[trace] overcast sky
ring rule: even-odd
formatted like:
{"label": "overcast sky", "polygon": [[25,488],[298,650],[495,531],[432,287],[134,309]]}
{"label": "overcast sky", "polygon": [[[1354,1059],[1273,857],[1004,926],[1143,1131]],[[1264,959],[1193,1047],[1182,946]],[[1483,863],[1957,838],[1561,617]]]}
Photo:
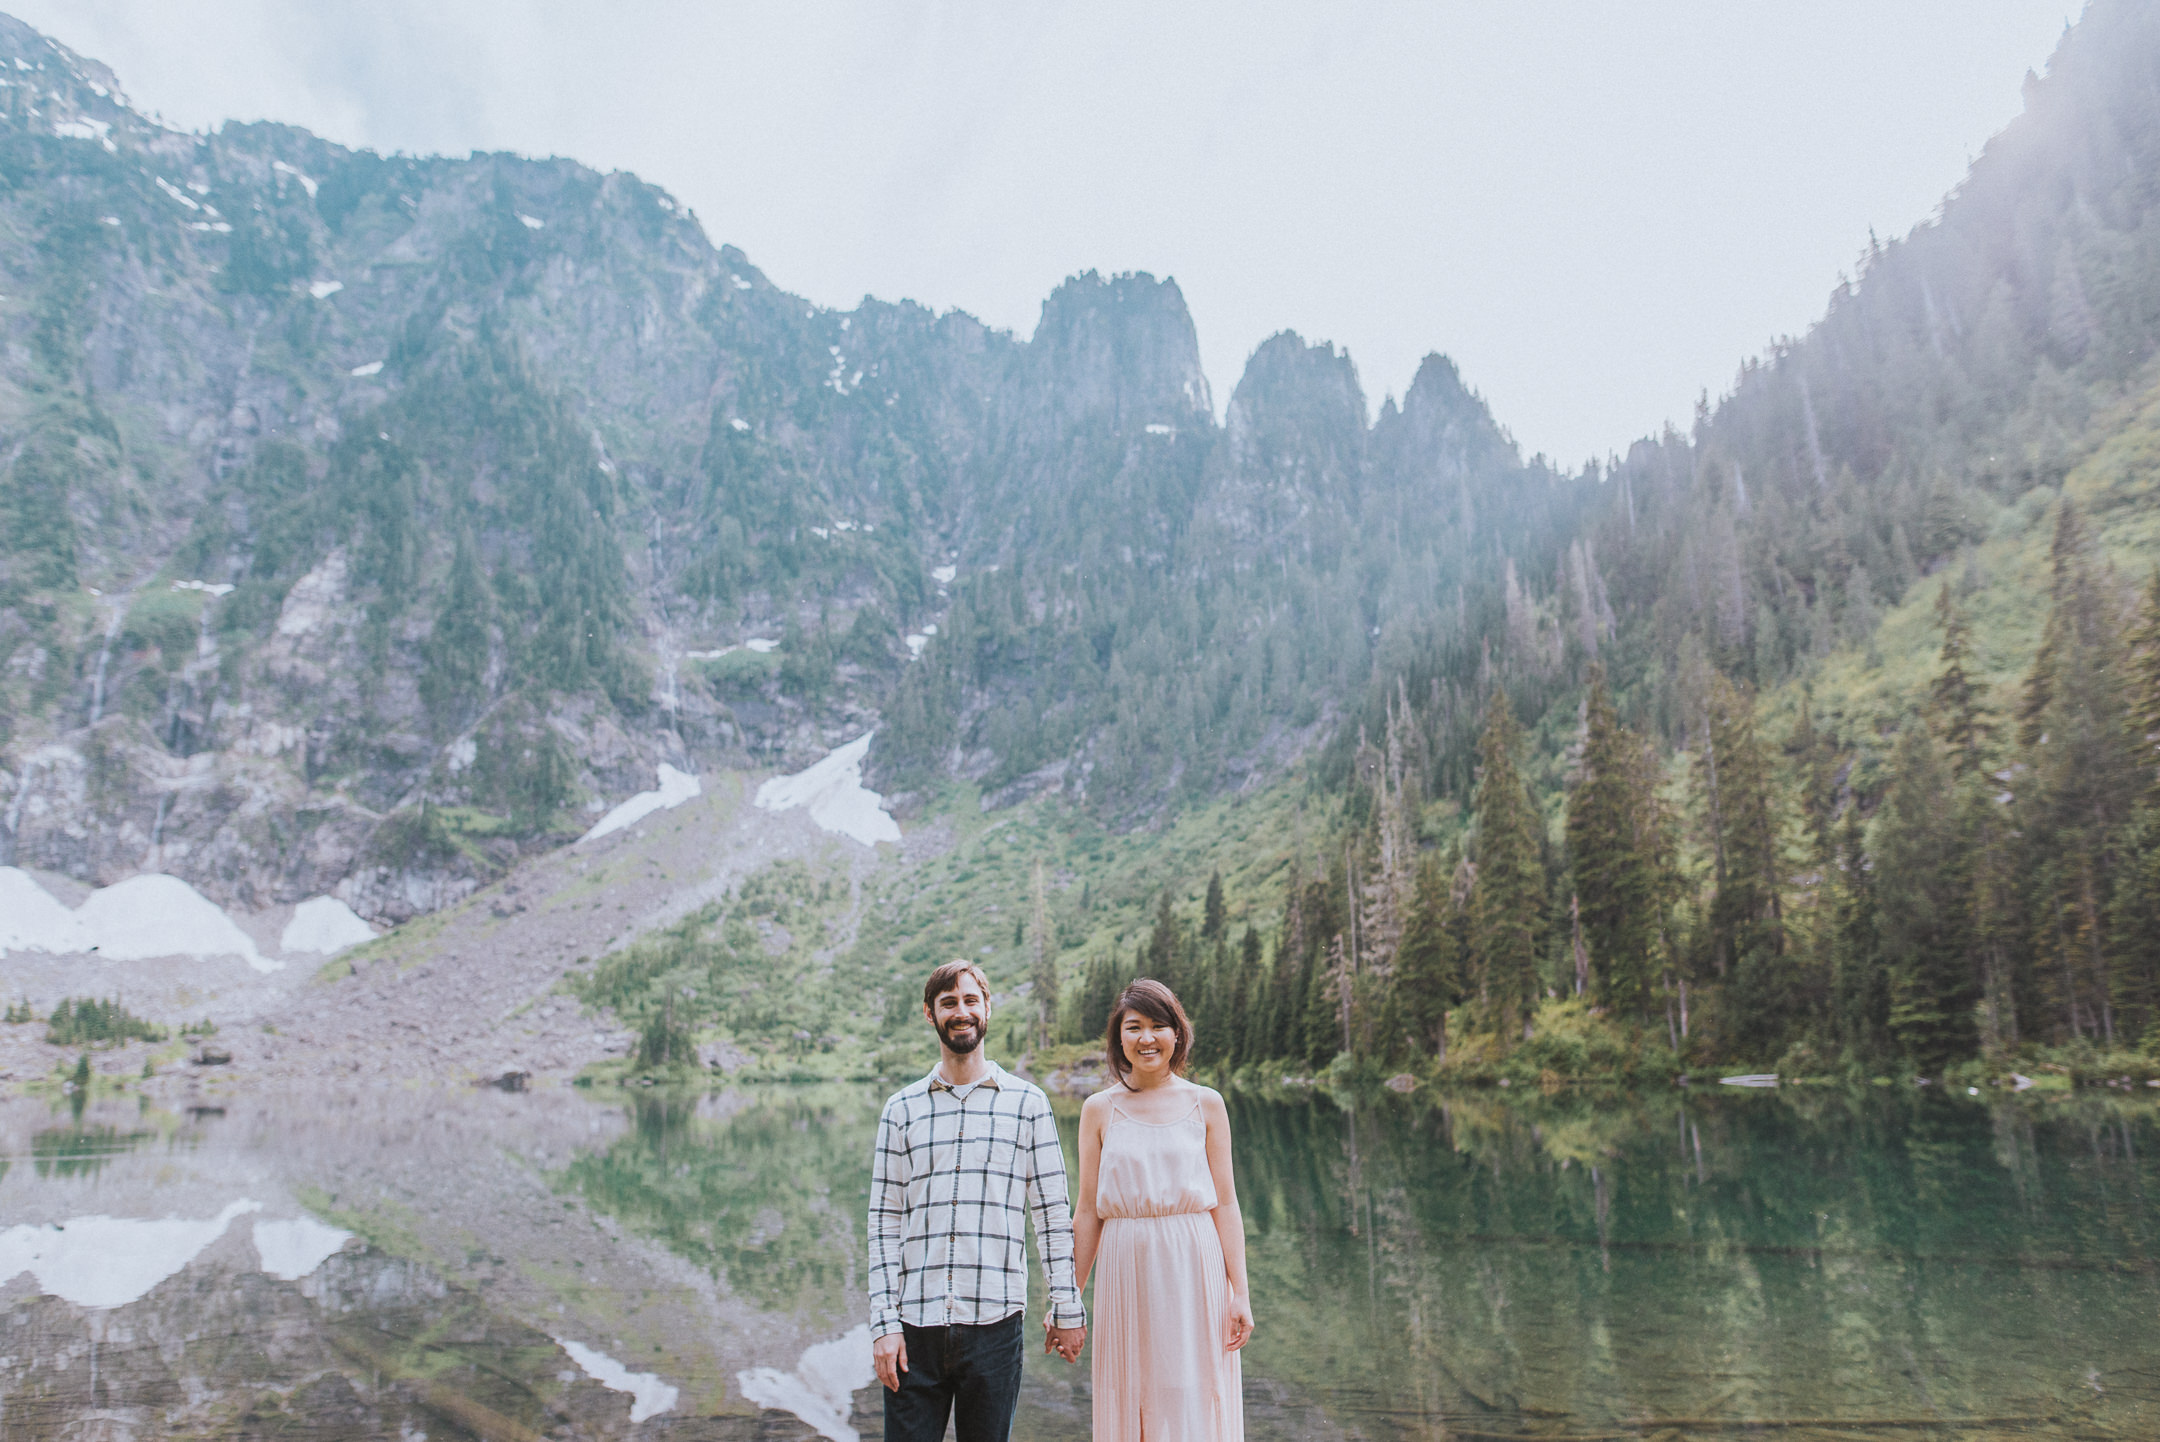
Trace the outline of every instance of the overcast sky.
{"label": "overcast sky", "polygon": [[135,103],[189,129],[233,119],[281,119],[350,145],[428,153],[510,150],[637,172],[690,204],[714,241],[739,244],[775,282],[827,305],[852,306],[864,293],[963,310],[1026,335],[1059,279],[1086,268],[1175,276],[1192,308],[1219,410],[1256,345],[1283,327],[1351,351],[1372,404],[1404,388],[1427,350],[1450,353],[1524,446],[1570,464],[1618,449],[1729,386],[1742,357],[1808,327],[1874,232],[1888,239],[1926,219],[1990,136],[2017,114],[2026,68],[2040,69],[2081,0],[1733,0],[1213,3],[723,5],[662,0],[14,0],[12,13],[115,69]]}

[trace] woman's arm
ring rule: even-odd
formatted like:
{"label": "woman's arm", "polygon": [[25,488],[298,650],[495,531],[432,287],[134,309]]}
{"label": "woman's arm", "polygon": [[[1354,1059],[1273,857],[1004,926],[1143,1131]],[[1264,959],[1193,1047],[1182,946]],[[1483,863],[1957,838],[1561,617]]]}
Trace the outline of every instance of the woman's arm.
{"label": "woman's arm", "polygon": [[1236,1351],[1248,1341],[1254,1325],[1250,1300],[1242,1216],[1235,1189],[1229,1121],[1226,1106],[1219,1093],[1209,1090],[1203,1099],[1208,1162],[1218,1201],[1212,1213],[1226,1267],[1231,1292],[1226,1349]]}
{"label": "woman's arm", "polygon": [[1084,1293],[1098,1249],[1102,1223],[1096,1209],[1099,1166],[1102,1144],[1104,1114],[1108,1106],[1105,1094],[1098,1093],[1083,1104],[1078,1147],[1079,1180],[1073,1220],[1075,1288]]}

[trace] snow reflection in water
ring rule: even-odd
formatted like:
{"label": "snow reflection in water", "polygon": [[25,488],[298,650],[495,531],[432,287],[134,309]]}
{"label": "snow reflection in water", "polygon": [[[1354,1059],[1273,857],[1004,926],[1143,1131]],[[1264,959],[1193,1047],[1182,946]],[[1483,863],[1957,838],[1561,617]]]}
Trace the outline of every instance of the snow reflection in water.
{"label": "snow reflection in water", "polygon": [[[1651,1418],[1904,1420],[1988,1416],[2062,1417],[2019,1434],[2160,1435],[2149,1357],[2160,1349],[2160,1176],[2160,1130],[2149,1098],[1849,1095],[1799,1088],[1672,1096],[1233,1099],[1260,1331],[1247,1358],[1249,1436],[1400,1439],[1454,1432],[1624,1432]],[[61,1129],[44,1103],[0,1102],[1,1156],[25,1159],[0,1178],[0,1380],[9,1438],[60,1437],[91,1411],[138,1435],[240,1436],[332,1425],[362,1434],[627,1437],[689,1427],[699,1436],[859,1440],[880,1428],[860,1279],[868,1149],[881,1087],[747,1088],[709,1098],[555,1092],[229,1098],[222,1120],[107,1105]],[[1016,1435],[1076,1442],[1088,1435],[1086,1369],[1030,1354]]]}

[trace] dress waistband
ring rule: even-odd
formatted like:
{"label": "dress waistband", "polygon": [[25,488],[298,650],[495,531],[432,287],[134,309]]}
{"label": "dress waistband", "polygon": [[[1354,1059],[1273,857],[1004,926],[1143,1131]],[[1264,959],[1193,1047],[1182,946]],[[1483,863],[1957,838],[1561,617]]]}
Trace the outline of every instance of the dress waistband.
{"label": "dress waistband", "polygon": [[1100,1218],[1104,1221],[1156,1221],[1187,1217],[1205,1217],[1210,1215],[1212,1208],[1193,1208],[1191,1209],[1168,1212],[1138,1213],[1119,1213],[1105,1214]]}

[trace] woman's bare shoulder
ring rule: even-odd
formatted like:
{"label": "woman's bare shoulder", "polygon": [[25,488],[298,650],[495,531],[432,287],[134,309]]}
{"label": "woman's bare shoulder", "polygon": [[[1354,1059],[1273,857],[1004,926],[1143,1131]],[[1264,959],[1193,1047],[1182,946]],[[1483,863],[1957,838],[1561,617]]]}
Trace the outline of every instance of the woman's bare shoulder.
{"label": "woman's bare shoulder", "polygon": [[1108,1088],[1091,1094],[1083,1101],[1082,1112],[1082,1120],[1099,1119],[1106,1116],[1114,1098],[1114,1088]]}
{"label": "woman's bare shoulder", "polygon": [[1185,1083],[1196,1093],[1199,1104],[1210,1118],[1227,1118],[1227,1106],[1220,1092],[1207,1085],[1189,1082]]}

